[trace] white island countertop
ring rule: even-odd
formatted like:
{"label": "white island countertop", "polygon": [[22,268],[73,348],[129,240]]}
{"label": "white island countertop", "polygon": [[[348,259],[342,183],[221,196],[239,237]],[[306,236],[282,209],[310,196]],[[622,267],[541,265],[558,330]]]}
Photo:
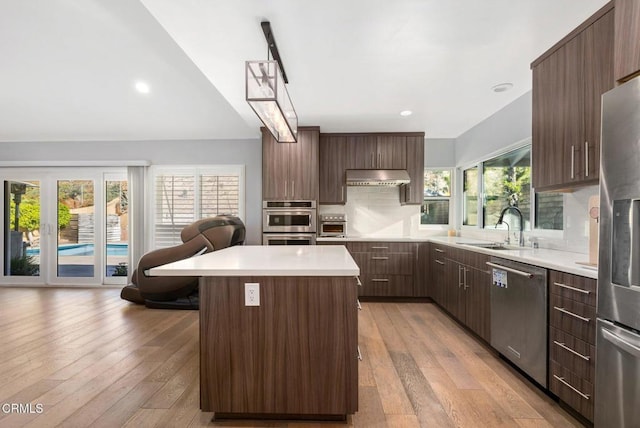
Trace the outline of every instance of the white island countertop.
{"label": "white island countertop", "polygon": [[360,271],[357,265],[345,247],[341,245],[334,246],[235,246],[171,263],[150,269],[150,274],[156,276],[358,276]]}

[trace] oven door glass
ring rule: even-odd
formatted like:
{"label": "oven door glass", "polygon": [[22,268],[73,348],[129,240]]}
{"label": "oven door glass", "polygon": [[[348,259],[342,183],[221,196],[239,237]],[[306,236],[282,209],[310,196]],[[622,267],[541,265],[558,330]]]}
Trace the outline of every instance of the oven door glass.
{"label": "oven door glass", "polygon": [[276,235],[272,236],[265,235],[263,238],[263,245],[304,245],[302,246],[311,245],[315,245],[315,235],[302,235],[298,236],[284,235]]}
{"label": "oven door glass", "polygon": [[311,225],[311,215],[307,213],[268,213],[268,221],[267,223],[269,227],[292,226],[298,226],[307,227]]}

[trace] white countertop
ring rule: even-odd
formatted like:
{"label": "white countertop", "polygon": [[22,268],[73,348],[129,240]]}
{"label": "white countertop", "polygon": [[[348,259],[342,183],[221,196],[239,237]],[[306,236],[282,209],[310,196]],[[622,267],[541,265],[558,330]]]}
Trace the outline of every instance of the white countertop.
{"label": "white countertop", "polygon": [[598,275],[596,267],[586,266],[582,264],[588,261],[588,255],[584,254],[550,249],[523,247],[510,246],[509,249],[494,250],[463,244],[467,243],[488,243],[488,241],[464,237],[432,236],[427,237],[379,236],[349,236],[345,238],[325,237],[316,238],[321,242],[333,242],[337,244],[349,242],[373,241],[382,242],[431,242],[444,244],[495,256],[559,271],[596,279]]}
{"label": "white countertop", "polygon": [[357,265],[345,247],[341,245],[334,246],[235,246],[171,263],[151,269],[150,274],[156,276],[358,276],[360,271]]}
{"label": "white countertop", "polygon": [[564,272],[586,277],[597,279],[598,275],[597,268],[580,264],[588,261],[588,255],[584,254],[548,249],[524,247],[523,248],[510,246],[506,249],[495,250],[463,244],[465,243],[485,243],[488,241],[462,237],[430,237],[429,240],[431,242],[454,246],[494,256]]}

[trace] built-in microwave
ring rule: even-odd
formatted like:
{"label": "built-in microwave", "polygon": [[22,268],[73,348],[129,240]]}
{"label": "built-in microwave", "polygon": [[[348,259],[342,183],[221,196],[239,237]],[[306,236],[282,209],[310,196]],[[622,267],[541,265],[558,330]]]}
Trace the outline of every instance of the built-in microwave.
{"label": "built-in microwave", "polygon": [[321,214],[319,217],[319,235],[323,237],[346,237],[347,233],[347,223],[346,214]]}
{"label": "built-in microwave", "polygon": [[316,222],[316,201],[263,201],[263,233],[316,233],[317,229]]}

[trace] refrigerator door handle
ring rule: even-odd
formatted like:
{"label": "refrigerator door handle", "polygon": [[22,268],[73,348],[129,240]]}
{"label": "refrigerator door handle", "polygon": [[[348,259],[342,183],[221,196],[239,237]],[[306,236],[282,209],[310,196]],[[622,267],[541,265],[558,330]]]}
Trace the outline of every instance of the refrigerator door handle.
{"label": "refrigerator door handle", "polygon": [[630,343],[619,336],[607,330],[602,329],[602,334],[603,338],[610,342],[620,349],[625,351],[635,357],[640,359],[640,348]]}

